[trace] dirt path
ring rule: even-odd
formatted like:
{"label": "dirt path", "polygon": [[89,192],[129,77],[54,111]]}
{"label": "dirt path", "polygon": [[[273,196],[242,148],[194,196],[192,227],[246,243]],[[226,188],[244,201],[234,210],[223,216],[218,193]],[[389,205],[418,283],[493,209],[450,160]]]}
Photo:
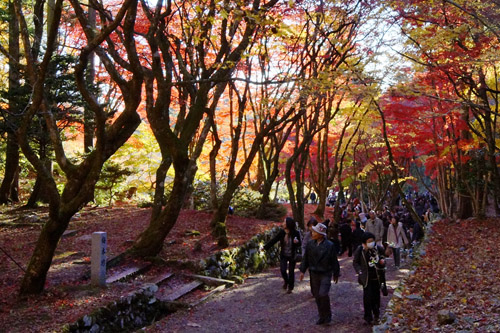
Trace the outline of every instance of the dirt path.
{"label": "dirt path", "polygon": [[[337,285],[333,284],[330,293],[333,316],[331,326],[316,326],[317,314],[317,309],[309,287],[309,278],[307,272],[304,281],[298,282],[292,294],[287,294],[281,289],[282,281],[278,268],[273,268],[265,272],[251,277],[243,284],[228,290],[190,310],[181,311],[167,317],[142,331],[149,332],[215,332],[219,333],[256,332],[312,332],[334,331],[339,332],[371,332],[371,327],[363,325],[362,287],[358,285],[356,276],[352,267],[352,259],[344,255],[339,260],[341,267],[341,276]],[[387,278],[390,295],[386,297],[382,296],[382,313],[391,297],[393,289],[398,285],[399,281],[408,271],[403,263],[401,270],[397,271],[393,269],[392,261],[389,257],[388,262]],[[296,268],[296,278],[300,273]]]}

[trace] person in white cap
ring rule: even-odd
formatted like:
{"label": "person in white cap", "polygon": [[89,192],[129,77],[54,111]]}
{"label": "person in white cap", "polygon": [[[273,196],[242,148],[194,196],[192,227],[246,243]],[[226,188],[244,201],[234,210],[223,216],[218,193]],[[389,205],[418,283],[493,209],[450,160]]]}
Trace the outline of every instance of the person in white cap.
{"label": "person in white cap", "polygon": [[331,310],[329,294],[332,277],[334,282],[337,283],[340,272],[340,268],[334,244],[330,241],[326,239],[327,226],[319,222],[317,225],[312,227],[312,239],[307,243],[304,256],[300,266],[300,281],[304,279],[304,274],[309,268],[310,277],[311,291],[316,300],[319,316],[319,320],[315,323],[318,325],[325,325],[331,323]]}

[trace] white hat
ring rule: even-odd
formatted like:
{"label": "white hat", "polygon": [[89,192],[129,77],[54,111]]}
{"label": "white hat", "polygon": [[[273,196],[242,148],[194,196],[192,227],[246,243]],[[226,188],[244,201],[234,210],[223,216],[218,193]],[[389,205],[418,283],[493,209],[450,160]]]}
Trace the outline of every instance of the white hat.
{"label": "white hat", "polygon": [[327,226],[322,223],[318,223],[316,226],[312,226],[312,229],[316,232],[325,236],[326,236]]}

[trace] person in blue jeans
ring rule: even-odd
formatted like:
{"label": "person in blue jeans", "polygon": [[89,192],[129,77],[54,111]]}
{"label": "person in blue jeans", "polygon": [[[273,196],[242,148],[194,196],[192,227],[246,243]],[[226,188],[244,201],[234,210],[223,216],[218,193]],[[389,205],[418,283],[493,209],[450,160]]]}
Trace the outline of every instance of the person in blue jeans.
{"label": "person in blue jeans", "polygon": [[287,290],[287,293],[291,293],[294,288],[295,276],[296,256],[301,250],[301,239],[299,231],[296,228],[296,224],[293,218],[287,217],[282,228],[280,230],[275,237],[274,237],[263,246],[266,251],[279,241],[281,246],[280,257],[280,271],[284,281],[283,285],[283,289]]}
{"label": "person in blue jeans", "polygon": [[340,273],[340,268],[337,256],[337,252],[333,243],[326,238],[327,225],[320,223],[312,227],[312,239],[306,244],[305,253],[300,266],[300,281],[303,280],[305,273],[309,268],[311,292],[315,298],[319,314],[319,318],[316,325],[326,325],[330,323],[332,315],[329,294],[332,279],[337,284]]}

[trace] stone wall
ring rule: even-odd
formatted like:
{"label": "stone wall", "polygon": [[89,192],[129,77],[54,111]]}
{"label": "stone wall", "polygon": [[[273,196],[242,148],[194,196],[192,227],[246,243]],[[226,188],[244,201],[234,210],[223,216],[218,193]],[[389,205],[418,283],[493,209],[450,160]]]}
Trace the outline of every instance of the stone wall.
{"label": "stone wall", "polygon": [[63,332],[72,332],[76,333],[83,332],[90,332],[94,333],[101,332],[125,332],[132,331],[150,324],[155,318],[158,319],[173,311],[166,303],[158,301],[155,297],[155,293],[159,288],[154,284],[148,284],[143,286],[136,292],[120,298],[120,299],[98,309],[90,314],[83,317],[76,322],[63,327]]}
{"label": "stone wall", "polygon": [[230,249],[226,249],[218,252],[201,262],[200,265],[202,268],[201,274],[204,275],[218,278],[229,279],[240,281],[242,275],[260,272],[271,266],[279,263],[279,247],[273,246],[268,252],[263,249],[264,244],[277,234],[279,230],[278,226],[264,233],[256,235],[246,243],[240,247]]}

